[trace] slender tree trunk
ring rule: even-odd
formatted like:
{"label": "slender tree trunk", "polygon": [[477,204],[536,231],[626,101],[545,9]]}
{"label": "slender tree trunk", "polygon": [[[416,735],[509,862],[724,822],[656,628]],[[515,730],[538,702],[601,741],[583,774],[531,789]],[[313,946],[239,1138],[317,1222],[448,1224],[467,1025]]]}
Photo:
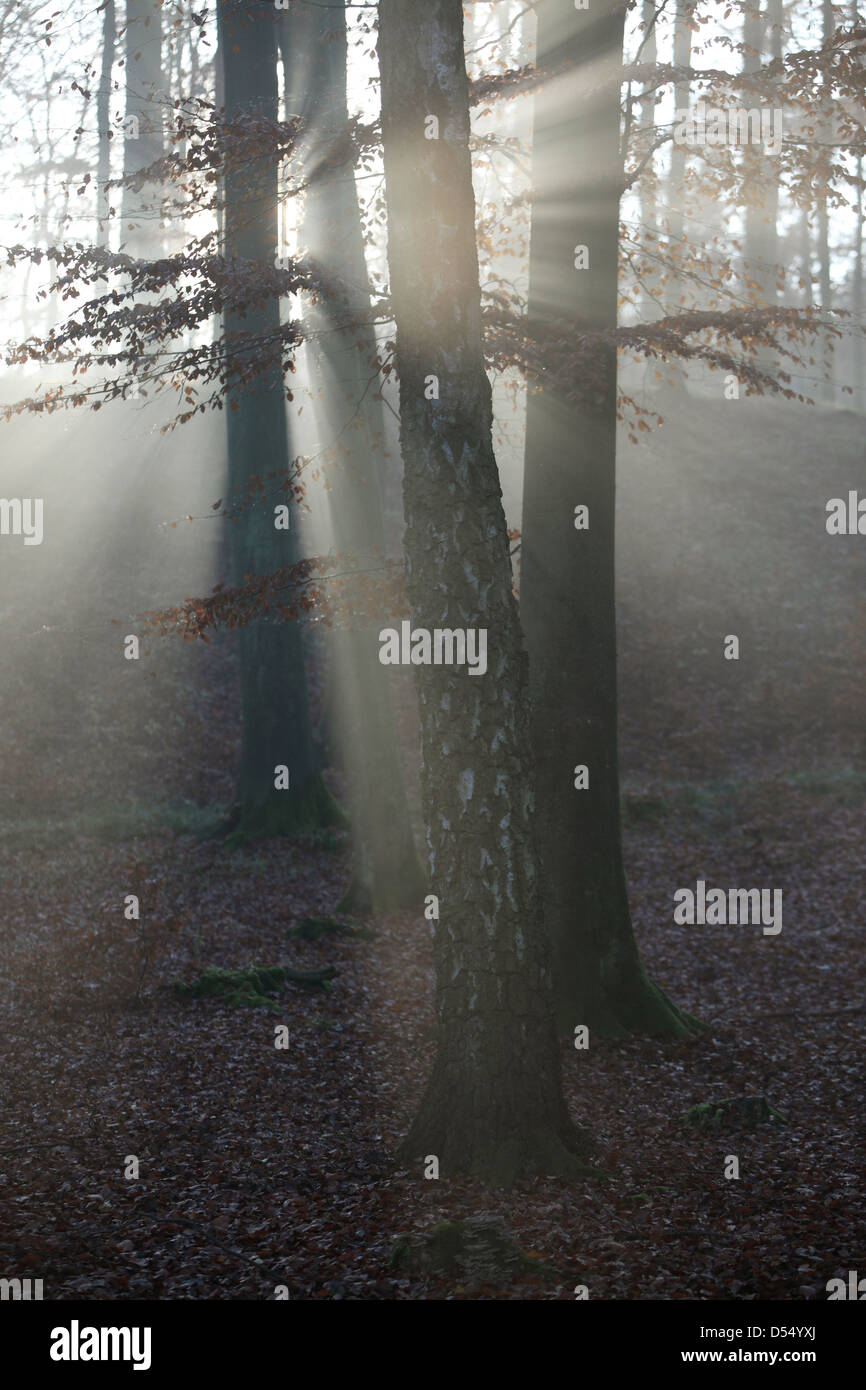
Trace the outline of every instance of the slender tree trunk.
{"label": "slender tree trunk", "polygon": [[[641,185],[640,214],[641,231],[645,247],[655,256],[658,252],[658,213],[656,193],[654,161],[650,161],[644,173]],[[641,63],[653,64],[657,63],[656,0],[643,0],[642,17],[645,28],[642,39]],[[650,144],[654,138],[655,126],[655,91],[651,90],[640,100],[640,121],[644,139]],[[641,297],[641,312],[643,320],[648,321],[658,317],[658,304],[651,291],[651,284],[656,274],[650,267],[649,257],[645,255],[647,266],[645,273],[646,282]]]}
{"label": "slender tree trunk", "polygon": [[[674,143],[672,149],[668,193],[669,254],[670,264],[665,306],[668,313],[676,314],[690,304],[682,268],[688,261],[686,238],[687,168],[687,146]],[[674,25],[674,63],[679,68],[689,70],[691,63],[692,33],[691,25],[697,0],[677,0]],[[672,384],[674,397],[685,406],[690,393],[689,378],[685,364],[675,361],[668,364],[667,370]],[[685,115],[691,107],[691,82],[687,77],[674,85],[675,110]]]}
{"label": "slender tree trunk", "polygon": [[[300,240],[332,281],[333,294],[305,314],[315,338],[312,347],[314,382],[322,401],[319,416],[325,439],[334,441],[329,502],[336,551],[355,556],[360,569],[382,565],[385,549],[382,479],[384,439],[383,407],[378,397],[377,345],[371,322],[371,308],[361,220],[353,168],[338,152],[348,133],[346,8],[297,5],[283,18],[280,34],[286,80],[287,110],[302,116],[308,129],[304,144],[304,169],[313,181],[307,192]],[[346,911],[390,910],[418,903],[423,897],[426,880],[415,850],[397,741],[388,671],[378,660],[377,634],[383,623],[370,621],[364,630],[330,634],[335,735],[352,792],[356,874],[340,906]]]}
{"label": "slender tree trunk", "polygon": [[[674,143],[672,147],[669,187],[669,218],[671,245],[674,258],[681,253],[685,227],[686,188],[685,183],[687,147],[681,144]],[[696,0],[677,0],[674,34],[674,63],[677,68],[689,69],[691,62],[692,32],[691,26]],[[691,84],[686,78],[674,85],[675,109],[685,115],[691,107]],[[679,306],[679,298],[677,294],[678,278],[674,275],[670,300],[670,310],[674,313]]]}
{"label": "slender tree trunk", "polygon": [[[606,344],[593,349],[593,366],[583,373],[584,404],[574,404],[547,386],[528,397],[520,612],[529,650],[538,787],[545,918],[552,943],[559,1029],[568,1035],[581,1023],[610,1033],[637,1032],[685,1034],[691,1024],[645,976],[633,937],[621,847],[617,738],[616,640],[614,586],[616,355],[612,339],[617,320],[618,217],[622,183],[619,110],[624,6],[617,0],[598,0],[588,12],[576,12],[569,0],[543,0],[538,9],[538,61],[557,65],[571,59],[576,68],[566,87],[536,97],[529,316],[611,335]],[[586,246],[590,268],[575,269],[575,246]],[[588,507],[589,529],[576,529],[576,507]],[[580,766],[588,768],[588,789],[576,789]],[[602,95],[596,90],[603,76],[608,79]]]}
{"label": "slender tree trunk", "polygon": [[[856,166],[857,184],[856,202],[854,276],[852,303],[852,311],[854,315],[853,356],[853,376],[856,394],[855,398],[861,410],[866,409],[864,370],[864,349],[863,345],[864,313],[863,218],[864,212],[862,183],[864,168],[862,156],[858,153]],[[859,7],[856,1],[852,5],[851,22],[856,25],[860,23]]]}
{"label": "slender tree trunk", "polygon": [[[315,766],[308,706],[302,637],[298,624],[260,618],[239,630],[242,722],[242,752],[233,822],[234,839],[296,833],[341,821],[341,813],[325,787]],[[277,119],[276,12],[267,3],[223,0],[218,13],[227,119],[251,112],[271,121]],[[229,474],[232,504],[239,507],[252,476],[289,471],[284,382],[280,370],[275,366],[249,385],[231,390],[226,413]],[[277,158],[266,152],[242,169],[231,167],[224,180],[226,256],[273,265],[277,244]],[[298,560],[297,530],[276,529],[273,496],[245,506],[232,530],[233,581],[240,585],[247,575],[269,573]],[[255,355],[256,339],[276,332],[280,321],[279,300],[271,295],[241,314],[226,314],[225,333],[240,362],[247,353]],[[280,766],[288,769],[289,789],[276,786]]]}
{"label": "slender tree trunk", "polygon": [[[817,214],[817,242],[819,289],[822,315],[828,314],[832,307],[832,289],[830,235],[830,219],[826,185],[819,196]],[[835,375],[833,345],[828,335],[825,353],[826,363],[826,374],[821,393],[823,399],[832,402],[835,398]],[[834,9],[831,0],[822,0],[822,39],[825,44],[831,40],[835,27]],[[832,138],[830,123],[825,122],[821,124],[819,138],[829,142]],[[822,160],[823,178],[827,178],[833,152],[828,149]],[[830,80],[825,80],[828,88]]]}
{"label": "slender tree trunk", "polygon": [[115,0],[104,0],[102,60],[97,105],[98,152],[97,161],[97,246],[108,246],[110,229],[110,193],[106,186],[110,177],[111,128],[110,123],[111,82],[116,48],[116,23]]}
{"label": "slender tree trunk", "polygon": [[[747,192],[745,212],[745,258],[747,265],[746,273],[760,302],[764,304],[766,296],[766,250],[765,165],[760,150],[747,148],[743,156],[755,172]],[[761,11],[762,0],[747,0],[743,18],[743,74],[755,74],[761,68],[766,26],[766,15]]]}
{"label": "slender tree trunk", "polygon": [[[748,147],[744,155],[754,172],[745,213],[745,257],[753,293],[761,307],[773,307],[777,302],[777,266],[779,259],[778,224],[780,201],[779,160],[766,155],[761,148]],[[782,56],[782,30],[783,10],[781,0],[766,0],[764,11],[759,11],[760,0],[753,0],[754,7],[744,15],[744,43],[750,51],[744,52],[743,73],[756,73],[761,67],[765,57],[776,59]],[[771,347],[759,349],[755,356],[757,365],[771,371],[778,368],[777,356]]]}
{"label": "slender tree trunk", "polygon": [[[126,100],[124,128],[124,177],[128,178],[151,165],[164,154],[164,114],[160,96],[164,87],[162,64],[162,12],[157,0],[126,0],[125,64]],[[131,254],[144,257],[156,257],[161,253],[160,214],[160,195],[157,185],[145,183],[140,187],[124,185],[121,205],[123,226],[122,241]]]}
{"label": "slender tree trunk", "polygon": [[[435,1154],[443,1172],[465,1171],[506,1184],[522,1173],[576,1171],[579,1142],[562,1097],[559,1053],[551,1010],[551,986],[532,833],[534,798],[525,659],[511,583],[509,545],[492,442],[491,392],[483,358],[461,0],[382,0],[378,41],[388,213],[388,251],[394,312],[404,468],[405,548],[411,621],[416,627],[485,629],[489,669],[473,678],[464,666],[415,666],[421,720],[423,801],[431,858],[431,891],[439,897],[441,919],[433,924],[436,973],[437,1045],[433,1072],[402,1153],[411,1161]],[[438,399],[425,389],[431,376],[438,378]]]}

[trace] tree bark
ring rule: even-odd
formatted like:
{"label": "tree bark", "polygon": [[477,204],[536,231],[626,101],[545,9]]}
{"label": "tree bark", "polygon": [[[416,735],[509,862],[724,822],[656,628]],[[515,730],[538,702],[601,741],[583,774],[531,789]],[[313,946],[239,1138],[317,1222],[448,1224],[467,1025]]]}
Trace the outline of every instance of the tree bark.
{"label": "tree bark", "polygon": [[[232,824],[233,840],[298,833],[342,822],[342,814],[325,786],[315,764],[309,714],[302,636],[297,623],[261,618],[239,628],[242,729],[242,752]],[[299,559],[295,516],[290,531],[275,529],[273,479],[264,484],[269,497],[246,503],[248,483],[255,475],[288,474],[289,457],[283,375],[277,365],[257,376],[253,384],[237,385],[229,391],[226,414],[229,482],[232,506],[240,510],[232,531],[233,583],[242,584],[247,576],[271,573]],[[252,4],[239,0],[219,6],[219,36],[223,67],[226,118],[256,112],[270,122],[277,119],[276,10],[262,0]],[[231,165],[224,177],[226,256],[273,265],[277,244],[277,158],[268,151],[241,169]],[[226,313],[225,330],[230,351],[236,352],[238,364],[256,351],[256,339],[273,334],[280,326],[280,301],[271,294],[241,313]],[[276,788],[276,768],[286,766],[289,772],[289,789]]]}
{"label": "tree bark", "polygon": [[[422,741],[422,794],[430,853],[431,891],[439,897],[441,918],[434,923],[437,1042],[432,1074],[402,1152],[410,1162],[435,1154],[444,1172],[464,1171],[505,1185],[521,1174],[577,1171],[580,1142],[561,1093],[560,1059],[551,1010],[551,982],[541,911],[533,835],[534,793],[528,717],[526,665],[512,588],[509,546],[492,438],[491,388],[484,367],[469,139],[469,112],[460,0],[381,0],[378,42],[388,214],[388,252],[394,313],[404,469],[405,553],[411,621],[415,627],[487,629],[488,671],[473,678],[463,666],[416,665]],[[438,120],[438,138],[425,139],[425,124]],[[438,378],[438,400],[425,389],[430,376]]]}
{"label": "tree bark", "polygon": [[[314,338],[310,351],[315,388],[322,402],[317,415],[330,453],[331,487],[328,498],[336,551],[355,556],[360,569],[382,565],[385,549],[382,479],[385,430],[378,385],[377,345],[372,326],[368,276],[354,170],[338,153],[348,134],[346,12],[339,3],[329,8],[298,3],[283,17],[279,32],[286,82],[286,110],[304,119],[303,170],[312,181],[306,193],[300,242],[323,267],[333,291],[304,314]],[[379,664],[376,636],[383,623],[370,621],[362,630],[329,634],[334,720],[333,739],[340,750],[351,790],[356,871],[340,907],[348,911],[388,911],[420,903],[427,883],[414,845],[392,706],[388,669]]]}
{"label": "tree bark", "polygon": [[[613,335],[617,320],[618,219],[622,183],[619,80],[625,7],[617,0],[598,0],[588,12],[576,12],[569,0],[544,0],[538,9],[538,62],[544,64],[574,63],[573,76],[536,97],[529,316],[573,334],[592,329],[611,336],[594,350],[594,366],[584,374],[578,404],[543,384],[528,400],[522,541],[521,616],[529,650],[545,919],[552,944],[558,1027],[566,1035],[582,1024],[612,1034],[631,1032],[687,1034],[693,1025],[644,974],[632,931],[622,853],[618,774],[614,539],[617,366]],[[589,269],[575,269],[575,245],[588,247]],[[589,529],[576,529],[575,508],[588,506]],[[577,767],[588,767],[588,789],[575,787]]]}

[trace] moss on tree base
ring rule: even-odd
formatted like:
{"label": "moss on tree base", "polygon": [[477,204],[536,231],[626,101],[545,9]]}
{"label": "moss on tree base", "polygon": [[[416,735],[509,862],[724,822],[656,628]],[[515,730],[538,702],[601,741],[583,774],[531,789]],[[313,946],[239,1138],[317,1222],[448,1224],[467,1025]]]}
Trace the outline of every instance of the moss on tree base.
{"label": "moss on tree base", "polygon": [[557,1025],[562,1038],[573,1038],[576,1024],[585,1024],[592,1033],[608,1038],[621,1039],[634,1036],[648,1036],[662,1038],[695,1039],[706,1030],[706,1024],[676,1006],[639,966],[637,976],[631,986],[616,991],[599,986],[594,996],[576,1002],[560,1000],[557,1005]]}
{"label": "moss on tree base", "polygon": [[326,786],[319,773],[315,773],[298,787],[279,792],[275,791],[263,802],[251,804],[237,803],[226,827],[224,842],[230,849],[252,841],[285,836],[292,837],[328,827],[344,828],[349,824],[346,815]]}

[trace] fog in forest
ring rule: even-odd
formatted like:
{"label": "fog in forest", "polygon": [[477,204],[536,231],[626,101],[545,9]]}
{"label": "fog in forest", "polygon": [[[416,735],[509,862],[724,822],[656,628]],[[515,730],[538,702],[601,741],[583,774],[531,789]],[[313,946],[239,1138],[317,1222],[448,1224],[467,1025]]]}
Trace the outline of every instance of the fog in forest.
{"label": "fog in forest", "polygon": [[[254,0],[107,0],[99,6],[11,0],[0,8],[3,360],[0,364],[0,825],[4,1126],[0,1277],[42,1279],[45,1300],[468,1299],[743,1302],[824,1300],[862,1264],[862,852],[866,798],[866,504],[863,221],[863,7],[821,0],[538,0],[325,5]],[[741,890],[781,894],[784,926],[733,914]],[[476,681],[459,644],[483,629],[487,656]]]}

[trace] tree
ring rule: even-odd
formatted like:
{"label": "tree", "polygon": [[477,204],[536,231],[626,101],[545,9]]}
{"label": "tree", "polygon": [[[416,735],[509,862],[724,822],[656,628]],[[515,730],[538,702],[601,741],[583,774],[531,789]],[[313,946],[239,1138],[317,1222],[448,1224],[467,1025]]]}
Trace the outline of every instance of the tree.
{"label": "tree", "polygon": [[[688,78],[685,74],[691,63],[692,33],[696,0],[677,0],[675,16],[673,61],[680,78],[674,85],[674,104],[676,112],[687,113],[691,104],[691,90]],[[687,199],[686,179],[686,149],[683,143],[675,142],[672,148],[669,180],[670,234],[672,248],[679,248],[683,238],[685,225],[685,207]]]}
{"label": "tree", "polygon": [[544,0],[538,7],[538,64],[570,71],[537,94],[534,133],[529,319],[567,336],[594,333],[592,360],[583,362],[575,396],[544,380],[528,399],[522,533],[521,616],[529,652],[545,923],[552,943],[558,1026],[564,1034],[583,1024],[609,1032],[689,1033],[692,1025],[648,978],[641,964],[632,930],[622,854],[618,770],[614,567],[616,411],[616,346],[619,203],[623,178],[620,145],[620,78],[625,10],[619,0],[599,0],[588,12],[575,11],[569,0]]}
{"label": "tree", "polygon": [[158,254],[161,243],[158,206],[154,207],[154,192],[143,193],[147,180],[136,176],[159,160],[164,150],[162,94],[163,86],[161,5],[154,0],[126,0],[125,57],[126,103],[124,126],[124,182],[122,198],[122,241],[133,254],[144,256]]}
{"label": "tree", "polygon": [[[580,1142],[561,1095],[559,1054],[550,1006],[550,979],[533,840],[534,794],[525,661],[512,586],[509,545],[492,442],[491,390],[484,366],[470,149],[469,110],[460,0],[429,0],[421,10],[410,0],[382,0],[378,43],[388,218],[388,255],[394,316],[404,476],[405,552],[410,615],[415,628],[485,629],[490,656],[487,673],[474,678],[458,666],[418,664],[415,668],[422,734],[422,793],[431,864],[431,892],[439,898],[441,916],[433,921],[438,1043],[432,1073],[403,1150],[407,1159],[434,1154],[444,1169],[473,1172],[489,1180],[509,1182],[520,1173],[574,1171]],[[432,376],[438,381],[438,395],[426,388]]]}
{"label": "tree", "polygon": [[[286,83],[286,110],[302,119],[304,132],[297,158],[306,189],[300,241],[321,264],[331,293],[306,309],[313,383],[321,402],[317,415],[325,439],[333,442],[327,452],[330,486],[328,496],[334,545],[339,554],[351,555],[360,570],[381,566],[386,547],[383,509],[384,431],[383,408],[378,390],[379,361],[372,319],[362,227],[353,167],[344,158],[349,129],[347,101],[347,33],[345,8],[298,5],[283,17],[279,33]],[[394,723],[388,672],[379,662],[375,636],[382,624],[370,621],[354,630],[330,633],[333,732],[353,793],[352,819],[356,858],[356,874],[341,904],[345,910],[392,910],[420,902],[426,881],[415,850]]]}
{"label": "tree", "polygon": [[[239,634],[242,723],[241,763],[231,828],[234,838],[295,833],[342,822],[342,814],[322,781],[314,758],[301,633],[297,624],[282,624],[269,614],[242,626]],[[288,494],[276,503],[259,479],[274,473],[289,480],[289,457],[283,376],[278,360],[259,372],[254,360],[262,342],[272,341],[280,332],[279,298],[265,289],[257,303],[225,310],[226,347],[230,358],[227,422],[229,482],[233,500],[242,503],[231,535],[234,584],[292,565],[298,559],[297,520],[292,517]],[[266,4],[247,5],[241,0],[224,0],[219,12],[219,36],[223,65],[226,119],[245,117],[273,123],[277,118],[276,12]],[[267,144],[243,169],[232,163],[225,171],[225,253],[238,270],[273,267],[277,243],[278,154]]]}
{"label": "tree", "polygon": [[110,113],[111,81],[116,49],[116,17],[114,0],[105,0],[103,18],[103,38],[100,83],[97,98],[97,135],[98,139],[97,188],[98,208],[97,245],[107,246],[109,239],[109,228],[110,198],[107,186],[110,176],[110,156],[111,144]]}
{"label": "tree", "polygon": [[[829,198],[833,153],[832,149],[833,133],[831,121],[827,120],[820,125],[818,139],[828,147],[821,164],[821,182],[818,200],[817,235],[817,250],[821,309],[826,318],[832,309],[832,285]],[[825,47],[831,44],[835,28],[835,16],[832,0],[821,0],[822,40]],[[822,395],[826,401],[835,398],[833,357],[830,351],[825,368],[825,379],[822,385]],[[828,77],[824,76],[824,84],[829,87]]]}

